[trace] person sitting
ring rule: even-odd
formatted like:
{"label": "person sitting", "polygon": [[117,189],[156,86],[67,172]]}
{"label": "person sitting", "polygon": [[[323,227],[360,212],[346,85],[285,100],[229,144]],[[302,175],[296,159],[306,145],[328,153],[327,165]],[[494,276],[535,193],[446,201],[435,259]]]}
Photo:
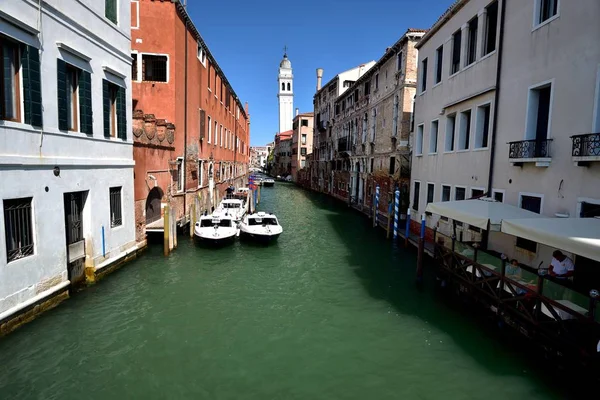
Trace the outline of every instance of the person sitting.
{"label": "person sitting", "polygon": [[572,260],[568,257],[563,254],[560,250],[555,250],[553,253],[553,257],[550,264],[548,272],[551,276],[563,279],[573,276],[574,272],[574,264]]}
{"label": "person sitting", "polygon": [[514,280],[521,280],[522,276],[522,271],[517,260],[516,259],[512,259],[510,263],[506,267],[505,274],[507,278]]}

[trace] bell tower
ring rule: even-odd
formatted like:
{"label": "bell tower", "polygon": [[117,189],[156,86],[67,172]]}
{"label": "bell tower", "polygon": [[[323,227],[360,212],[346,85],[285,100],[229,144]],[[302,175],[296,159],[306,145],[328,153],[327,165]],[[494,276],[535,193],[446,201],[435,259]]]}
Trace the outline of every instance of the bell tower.
{"label": "bell tower", "polygon": [[284,49],[284,54],[283,59],[280,63],[278,79],[278,89],[279,111],[279,132],[287,131],[292,129],[293,111],[293,76],[291,63],[287,57],[287,45]]}

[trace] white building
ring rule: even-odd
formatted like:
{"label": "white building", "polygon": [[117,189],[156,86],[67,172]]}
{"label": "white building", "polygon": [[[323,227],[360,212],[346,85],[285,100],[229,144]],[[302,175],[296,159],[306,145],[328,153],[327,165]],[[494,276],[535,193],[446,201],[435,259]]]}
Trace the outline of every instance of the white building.
{"label": "white building", "polygon": [[293,76],[291,63],[287,57],[287,51],[279,65],[278,86],[279,114],[279,132],[284,132],[292,129],[293,111]]}
{"label": "white building", "polygon": [[[459,200],[479,196],[487,192],[490,167],[490,147],[493,134],[493,121],[497,75],[500,1],[480,0],[463,0],[457,2],[437,21],[416,46],[418,50],[418,77],[414,119],[414,142],[412,148],[411,189],[411,206],[413,219],[419,220],[428,202]],[[437,217],[433,215],[427,225],[432,226],[437,223]],[[464,235],[479,234],[465,228]]]}
{"label": "white building", "polygon": [[11,72],[3,84],[0,129],[0,195],[4,210],[0,217],[0,225],[5,236],[0,245],[0,324],[39,303],[65,297],[65,291],[70,282],[83,279],[84,274],[91,278],[122,259],[135,249],[131,110],[130,3],[125,1],[67,0],[47,0],[40,3],[28,0],[2,1],[0,12],[0,41],[2,45],[2,70]]}

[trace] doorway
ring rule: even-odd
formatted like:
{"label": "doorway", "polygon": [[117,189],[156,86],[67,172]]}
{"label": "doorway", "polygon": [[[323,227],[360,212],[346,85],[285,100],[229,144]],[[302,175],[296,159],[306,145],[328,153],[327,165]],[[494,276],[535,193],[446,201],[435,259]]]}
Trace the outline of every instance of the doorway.
{"label": "doorway", "polygon": [[81,192],[64,193],[64,200],[65,225],[66,237],[67,259],[67,266],[68,278],[72,285],[77,283],[84,279],[85,243],[83,232],[83,212],[88,192],[83,191]]}

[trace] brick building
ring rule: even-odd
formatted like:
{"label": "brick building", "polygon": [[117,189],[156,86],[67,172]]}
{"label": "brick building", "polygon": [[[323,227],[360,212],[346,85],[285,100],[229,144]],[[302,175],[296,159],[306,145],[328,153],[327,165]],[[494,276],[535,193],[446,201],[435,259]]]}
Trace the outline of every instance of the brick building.
{"label": "brick building", "polygon": [[[134,147],[134,157],[136,161],[135,182],[136,221],[139,228],[161,217],[157,213],[167,202],[173,207],[180,227],[188,222],[191,205],[195,205],[198,213],[217,205],[228,185],[245,186],[249,160],[249,118],[247,105],[242,104],[180,1],[131,0],[131,38],[133,109],[142,111],[135,114],[151,126],[157,116],[156,129],[174,124],[172,128],[165,131],[166,140],[149,152],[147,145],[137,141]],[[152,135],[155,130],[149,125],[147,130],[137,129],[138,134]]]}
{"label": "brick building", "polygon": [[312,153],[312,149],[314,116],[313,112],[307,113],[298,113],[298,109],[296,109],[296,115],[293,120],[293,131],[291,145],[291,173],[293,182],[298,182],[298,171],[307,167],[307,155]]}

